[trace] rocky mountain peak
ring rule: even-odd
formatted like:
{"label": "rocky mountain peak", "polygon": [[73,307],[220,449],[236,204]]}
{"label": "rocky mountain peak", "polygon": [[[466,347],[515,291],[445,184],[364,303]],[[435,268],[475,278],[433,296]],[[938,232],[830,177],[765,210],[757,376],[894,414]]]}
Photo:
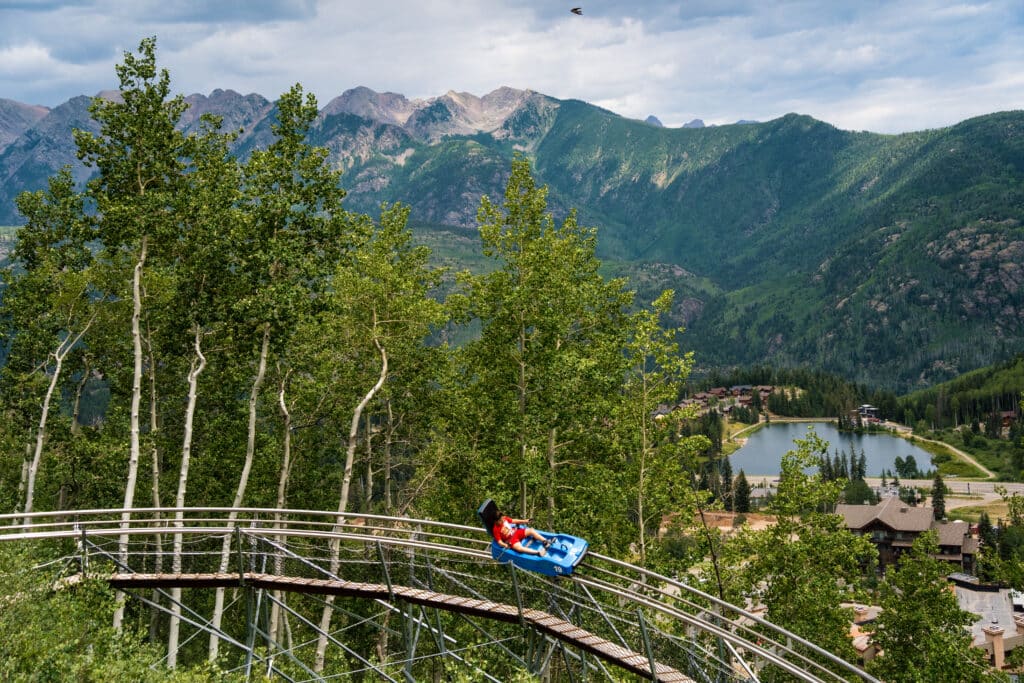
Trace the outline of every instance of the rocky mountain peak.
{"label": "rocky mountain peak", "polygon": [[469,93],[457,93],[451,90],[442,98],[452,111],[454,120],[460,128],[459,133],[490,132],[500,127],[531,93],[527,91],[503,87],[481,97],[477,97]]}
{"label": "rocky mountain peak", "polygon": [[0,98],[0,153],[9,145],[49,112],[48,108],[37,105],[29,105],[6,99]]}
{"label": "rocky mountain peak", "polygon": [[94,97],[107,100],[111,102],[123,102],[123,99],[119,90],[104,90],[97,92]]}
{"label": "rocky mountain peak", "polygon": [[240,140],[245,140],[253,134],[259,122],[264,119],[273,107],[273,103],[261,95],[253,93],[244,96],[234,90],[215,89],[207,96],[196,93],[185,98],[188,108],[182,115],[181,124],[186,131],[194,131],[199,124],[201,116],[208,113],[222,117],[222,131],[241,131]]}
{"label": "rocky mountain peak", "polygon": [[520,90],[503,86],[481,97],[470,93],[451,90],[435,98],[411,100],[402,95],[389,92],[379,93],[363,85],[348,90],[328,103],[320,112],[324,116],[347,113],[377,122],[400,126],[418,138],[426,140],[436,140],[447,135],[496,131],[529,98],[536,94],[530,90]]}
{"label": "rocky mountain peak", "polygon": [[13,209],[13,199],[21,190],[35,190],[45,186],[45,177],[39,177],[40,169],[50,169],[54,172],[65,164],[71,165],[74,177],[81,182],[89,175],[90,170],[76,159],[72,130],[79,129],[95,133],[100,130],[88,111],[93,98],[78,96],[48,111],[5,148],[0,156],[0,188],[9,202],[8,212]]}
{"label": "rocky mountain peak", "polygon": [[409,100],[403,95],[390,92],[379,93],[365,86],[358,87],[347,90],[324,106],[321,113],[326,116],[346,113],[385,123],[404,126],[410,117],[424,103],[419,100]]}

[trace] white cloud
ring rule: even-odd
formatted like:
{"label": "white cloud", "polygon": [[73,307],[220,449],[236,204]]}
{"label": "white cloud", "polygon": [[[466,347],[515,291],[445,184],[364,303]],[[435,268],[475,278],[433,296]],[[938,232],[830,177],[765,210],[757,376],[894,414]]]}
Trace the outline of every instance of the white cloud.
{"label": "white cloud", "polygon": [[72,96],[114,86],[114,64],[144,36],[157,35],[160,64],[170,69],[176,90],[208,92],[219,87],[275,97],[298,81],[325,102],[355,85],[429,98],[452,89],[481,95],[503,85],[533,89],[556,97],[582,99],[638,119],[653,113],[670,126],[698,118],[722,124],[742,118],[766,120],[790,111],[810,114],[845,128],[891,131],[948,125],[982,105],[994,110],[1024,107],[1024,93],[1014,75],[1024,72],[1024,9],[1019,0],[962,1],[914,0],[893,4],[850,0],[824,3],[802,0],[713,2],[668,0],[630,4],[605,0],[588,0],[581,18],[547,0],[496,0],[487,4],[457,0],[382,0],[358,5],[325,0],[282,0],[265,4],[231,0],[209,5],[181,0],[148,0],[143,4],[114,0],[84,0],[76,4],[39,5],[33,10],[0,9],[0,56],[0,97],[56,104]]}
{"label": "white cloud", "polygon": [[0,77],[5,79],[18,77],[29,78],[36,76],[41,72],[53,69],[56,64],[49,52],[45,47],[35,44],[26,44],[7,47],[0,49]]}

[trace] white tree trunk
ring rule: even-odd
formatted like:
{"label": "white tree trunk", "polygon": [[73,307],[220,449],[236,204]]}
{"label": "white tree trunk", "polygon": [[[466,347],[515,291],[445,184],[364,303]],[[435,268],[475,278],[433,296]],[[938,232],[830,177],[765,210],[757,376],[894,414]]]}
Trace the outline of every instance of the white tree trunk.
{"label": "white tree trunk", "polygon": [[[151,500],[154,509],[161,506],[160,486],[161,466],[156,436],[159,430],[156,374],[157,366],[152,344],[152,332],[147,320],[145,341],[147,353],[150,393],[149,410],[150,414],[151,456]],[[160,604],[162,592],[154,587],[151,594],[152,605],[150,613],[149,636],[152,643],[157,641],[160,618],[160,610],[156,607]],[[155,547],[155,564],[153,570],[157,574],[162,573],[164,555],[163,557],[162,535],[158,533],[154,535]],[[160,526],[160,513],[154,513],[154,525]]]}
{"label": "white tree trunk", "polygon": [[[358,430],[362,412],[384,384],[388,371],[388,360],[386,350],[375,336],[373,341],[381,356],[381,370],[378,380],[355,408],[350,426],[338,513],[333,531],[338,534],[344,521],[344,514],[347,510],[356,449],[358,444]],[[334,595],[328,595],[322,613],[314,667],[314,671],[318,673],[322,672],[328,642],[327,637],[333,612]],[[338,540],[332,539],[330,543],[330,573],[336,576],[340,563],[339,558],[340,546]]]}
{"label": "white tree trunk", "polygon": [[[197,400],[198,378],[205,368],[207,361],[201,350],[202,334],[201,327],[197,324],[194,328],[194,355],[187,378],[188,384],[188,397],[185,415],[182,454],[175,504],[176,509],[174,523],[175,528],[183,527],[183,509],[186,495],[193,435],[194,416]],[[171,616],[169,625],[167,667],[176,668],[179,640],[181,608],[181,587],[171,588]],[[173,540],[172,572],[176,574],[182,571],[182,562],[183,538],[181,533],[175,533]]]}
{"label": "white tree trunk", "polygon": [[[122,564],[127,564],[128,546],[128,529],[131,517],[130,510],[134,503],[140,453],[140,422],[139,413],[141,401],[141,392],[143,357],[140,323],[142,311],[142,274],[147,254],[147,236],[142,236],[140,253],[133,272],[133,310],[131,322],[134,361],[130,418],[130,452],[121,524],[122,532],[119,536],[119,559]],[[117,598],[117,606],[113,618],[113,627],[120,632],[124,614],[124,594],[118,591]]]}
{"label": "white tree trunk", "polygon": [[640,565],[645,567],[646,557],[646,524],[644,506],[644,497],[647,473],[646,468],[649,451],[648,414],[646,409],[650,400],[648,393],[647,374],[641,365],[641,370],[643,374],[640,406],[641,410],[639,414],[641,438],[639,462],[637,502],[639,525],[639,539]]}
{"label": "white tree trunk", "polygon": [[63,362],[63,355],[59,353],[54,354],[56,360],[54,370],[43,401],[39,423],[37,428],[34,453],[28,468],[26,483],[23,525],[26,532],[31,520],[29,514],[33,511],[35,483],[44,445],[49,408],[54,390],[59,380]]}
{"label": "white tree trunk", "polygon": [[[159,430],[157,402],[156,361],[153,353],[151,332],[147,323],[146,345],[148,354],[150,397],[149,405],[150,411],[150,434],[155,436]],[[158,449],[154,438],[152,447],[151,470],[151,491],[152,503],[155,508],[161,505],[159,485],[161,471]],[[156,571],[160,572],[160,564],[162,557],[160,536],[156,537],[157,547],[157,564]]]}
{"label": "white tree trunk", "polygon": [[384,447],[384,499],[385,515],[392,515],[392,474],[391,449],[394,432],[394,418],[391,401],[386,399],[388,422]]}
{"label": "white tree trunk", "polygon": [[[270,324],[266,323],[264,328],[257,372],[252,385],[249,403],[249,419],[246,455],[232,507],[236,508],[241,507],[255,454],[258,400],[265,376],[270,343]],[[211,622],[212,629],[209,640],[208,657],[211,662],[216,660],[218,653],[219,639],[217,635],[222,622],[225,596],[225,589],[221,587],[216,589],[214,610]],[[231,535],[227,534],[224,540],[219,571],[224,573],[227,569],[230,559]],[[233,525],[238,513],[231,511],[228,518],[229,525]]]}
{"label": "white tree trunk", "polygon": [[[157,400],[156,361],[153,353],[151,333],[147,324],[146,344],[148,353],[150,393],[150,432],[154,437],[159,430]],[[151,472],[151,495],[153,507],[157,508],[161,506],[160,489],[160,477],[161,473],[159,453],[155,438],[152,445]],[[156,537],[157,550],[156,567],[157,572],[161,572],[162,552],[161,538],[159,533]]]}
{"label": "white tree trunk", "polygon": [[[527,333],[520,316],[520,322],[518,346],[518,377],[517,388],[519,433],[520,467],[526,467],[528,453],[525,420],[526,415],[528,390],[526,373],[527,367],[525,362],[527,346]],[[527,492],[525,479],[520,478],[520,517],[528,517],[527,500]]]}
{"label": "white tree trunk", "polygon": [[92,322],[91,318],[79,333],[73,337],[69,336],[62,340],[57,349],[52,355],[55,361],[55,366],[43,401],[39,423],[37,429],[34,453],[26,474],[25,489],[25,500],[23,524],[27,527],[30,523],[29,515],[33,510],[36,479],[42,456],[45,441],[48,415],[54,392],[59,382],[64,360],[69,352],[77,343],[89,328]]}
{"label": "white tree trunk", "polygon": [[[28,474],[33,454],[33,445],[34,439],[31,427],[28,431],[28,437],[25,444],[25,452],[23,458],[18,490],[16,498],[17,503],[13,512],[16,514],[23,512],[21,504],[24,499],[24,494],[27,486]],[[12,518],[10,522],[11,526],[16,526],[18,522],[17,518]]]}
{"label": "white tree trunk", "polygon": [[[287,405],[286,396],[286,390],[291,371],[289,370],[283,376],[280,383],[278,397],[279,408],[283,421],[283,446],[282,463],[279,479],[276,502],[276,509],[280,510],[286,507],[288,482],[290,478],[291,462],[291,415]],[[283,598],[283,592],[275,589],[272,593],[272,602],[268,628],[269,640],[273,643],[277,642],[280,618],[280,603]],[[280,575],[283,570],[283,557],[277,553],[274,560],[274,575]],[[274,529],[279,529],[281,525],[281,514],[276,511],[274,519]],[[279,545],[283,544],[285,536],[275,536],[275,542]]]}
{"label": "white tree trunk", "polygon": [[373,491],[373,470],[372,447],[372,434],[371,415],[367,412],[364,417],[364,433],[366,460],[366,472],[364,502],[364,511],[368,514],[372,512],[371,506]]}

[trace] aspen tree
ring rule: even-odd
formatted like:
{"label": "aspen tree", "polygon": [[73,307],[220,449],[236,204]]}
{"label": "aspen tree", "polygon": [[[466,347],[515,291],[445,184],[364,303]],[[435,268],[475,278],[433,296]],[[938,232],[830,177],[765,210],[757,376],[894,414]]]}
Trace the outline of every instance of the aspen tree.
{"label": "aspen tree", "polygon": [[[238,298],[233,312],[241,335],[250,334],[257,352],[248,399],[248,424],[245,454],[231,506],[236,508],[242,506],[255,459],[260,400],[272,354],[287,345],[297,323],[322,301],[323,289],[328,286],[330,272],[348,249],[364,239],[358,233],[361,223],[352,219],[341,207],[345,192],[340,186],[340,175],[329,167],[326,149],[309,145],[306,138],[318,114],[316,99],[297,83],[276,102],[275,140],[265,150],[255,150],[244,167],[242,176],[241,219],[233,226],[232,239],[237,246],[232,263],[237,283]],[[220,626],[223,616],[225,591],[217,588],[212,621],[215,632]],[[226,537],[221,553],[220,570],[225,572],[230,558],[230,537]],[[208,651],[211,662],[217,658],[219,638],[211,632]],[[233,524],[237,514],[230,513],[228,522]]]}
{"label": "aspen tree", "polygon": [[[170,76],[166,70],[156,68],[155,37],[140,41],[137,55],[125,52],[123,63],[115,67],[121,86],[115,99],[94,98],[89,111],[101,127],[98,135],[79,130],[74,132],[79,158],[99,172],[89,183],[88,196],[96,205],[98,235],[107,259],[130,269],[132,368],[130,411],[129,455],[122,514],[122,527],[127,529],[134,504],[140,456],[142,380],[144,371],[143,348],[144,278],[151,259],[163,259],[168,243],[173,243],[177,228],[175,209],[177,195],[183,188],[183,172],[188,151],[184,134],[178,128],[178,123],[187,106],[181,96],[170,97]],[[127,560],[128,534],[123,532],[119,539],[119,560]],[[119,627],[123,616],[123,604],[114,615],[115,627]]]}

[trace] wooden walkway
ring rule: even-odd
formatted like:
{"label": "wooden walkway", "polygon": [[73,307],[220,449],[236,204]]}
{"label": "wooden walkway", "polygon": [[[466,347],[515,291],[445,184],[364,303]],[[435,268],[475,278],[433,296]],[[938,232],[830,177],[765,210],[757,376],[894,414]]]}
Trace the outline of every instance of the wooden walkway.
{"label": "wooden walkway", "polygon": [[664,683],[694,683],[693,679],[666,665],[656,664],[653,678],[648,657],[613,643],[546,612],[525,608],[521,614],[517,606],[407,587],[367,583],[280,576],[258,573],[163,574],[115,574],[108,578],[109,585],[118,589],[189,587],[235,587],[244,585],[262,589],[334,595],[390,601],[397,599],[411,603],[506,622],[527,624],[539,631],[573,645],[631,673]]}

